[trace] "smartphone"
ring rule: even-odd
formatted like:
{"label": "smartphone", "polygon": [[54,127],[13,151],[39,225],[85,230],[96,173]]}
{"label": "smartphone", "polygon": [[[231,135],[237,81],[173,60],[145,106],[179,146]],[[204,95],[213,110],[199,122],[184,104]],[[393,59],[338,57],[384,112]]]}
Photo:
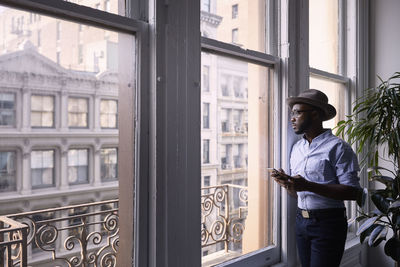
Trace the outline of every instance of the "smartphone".
{"label": "smartphone", "polygon": [[286,180],[284,179],[289,179],[290,176],[289,176],[274,168],[267,168],[268,171],[272,173],[273,172],[278,173],[276,174],[281,174],[279,179]]}

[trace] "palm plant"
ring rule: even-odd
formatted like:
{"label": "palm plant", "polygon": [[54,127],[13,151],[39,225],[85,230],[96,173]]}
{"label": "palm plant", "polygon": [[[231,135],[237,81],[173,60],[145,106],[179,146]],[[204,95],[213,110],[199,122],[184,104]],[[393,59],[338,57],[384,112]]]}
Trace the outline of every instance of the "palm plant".
{"label": "palm plant", "polygon": [[[365,94],[357,100],[353,109],[353,114],[347,117],[347,119],[339,122],[337,128],[337,134],[345,138],[352,144],[357,142],[358,146],[357,152],[366,155],[361,162],[362,167],[368,167],[367,171],[369,180],[378,182],[383,184],[382,188],[364,191],[364,197],[368,193],[376,208],[374,211],[360,211],[361,215],[357,217],[357,221],[362,223],[357,232],[360,238],[361,243],[368,238],[368,245],[374,247],[378,245],[387,238],[388,234],[390,238],[386,241],[384,249],[386,254],[391,257],[397,262],[400,262],[400,151],[400,72],[397,72],[385,82],[380,78],[381,83],[375,88],[365,90]],[[393,167],[385,168],[378,165],[379,159],[384,159],[390,163]],[[358,205],[362,206],[359,200]]]}

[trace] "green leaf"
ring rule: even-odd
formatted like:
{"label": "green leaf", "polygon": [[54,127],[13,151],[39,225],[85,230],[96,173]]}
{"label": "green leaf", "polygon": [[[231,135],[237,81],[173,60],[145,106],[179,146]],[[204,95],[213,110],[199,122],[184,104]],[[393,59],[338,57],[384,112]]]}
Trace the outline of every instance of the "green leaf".
{"label": "green leaf", "polygon": [[356,234],[357,235],[359,235],[370,228],[372,226],[373,226],[376,221],[380,217],[376,216],[373,216],[375,217],[372,217],[366,220],[359,228]]}
{"label": "green leaf", "polygon": [[400,206],[400,199],[398,200],[397,200],[390,205],[389,207],[389,211],[391,211],[399,208]]}
{"label": "green leaf", "polygon": [[394,180],[392,177],[380,175],[375,175],[369,178],[371,179],[369,180],[373,181],[377,181],[382,183],[386,185],[387,186],[391,186],[393,184]]}
{"label": "green leaf", "polygon": [[360,243],[362,244],[364,241],[371,233],[376,227],[378,227],[379,224],[374,224],[372,225],[360,234]]}
{"label": "green leaf", "polygon": [[375,193],[371,195],[371,199],[373,203],[374,203],[378,210],[385,214],[388,212],[389,205],[390,205],[388,201],[381,195],[379,193]]}
{"label": "green leaf", "polygon": [[379,245],[382,241],[386,239],[387,231],[388,233],[388,229],[387,227],[382,225],[378,225],[371,233],[368,241],[368,245],[371,246],[375,247]]}

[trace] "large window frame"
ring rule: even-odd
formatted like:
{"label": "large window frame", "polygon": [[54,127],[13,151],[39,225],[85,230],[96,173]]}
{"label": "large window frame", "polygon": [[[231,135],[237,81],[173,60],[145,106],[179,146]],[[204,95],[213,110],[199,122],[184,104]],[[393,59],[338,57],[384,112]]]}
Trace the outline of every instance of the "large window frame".
{"label": "large window frame", "polygon": [[[201,51],[234,58],[274,69],[274,81],[277,92],[274,103],[277,108],[275,131],[276,141],[275,157],[278,167],[288,168],[288,157],[291,146],[297,139],[288,132],[288,110],[284,103],[284,98],[298,93],[308,87],[309,75],[316,75],[316,70],[309,69],[308,60],[308,0],[267,1],[266,13],[271,14],[266,20],[270,42],[266,49],[269,54],[245,49],[199,36],[200,2],[196,5],[186,0],[169,1],[119,0],[122,4],[126,3],[126,17],[75,4],[71,1],[55,0],[2,0],[3,4],[77,22],[135,35],[135,74],[138,82],[124,89],[118,101],[120,141],[124,146],[118,149],[118,157],[125,160],[118,164],[119,177],[128,177],[120,180],[120,249],[117,262],[121,266],[190,266],[199,267],[201,263],[200,229],[201,147],[200,55]],[[277,246],[269,247],[224,263],[219,266],[264,266],[280,262],[293,267],[296,263],[296,252],[293,229],[295,202],[275,186],[277,199],[276,208]],[[357,67],[368,66],[357,62]],[[357,28],[361,19],[357,18]],[[351,86],[356,86],[352,78]],[[369,39],[359,38],[363,42]],[[362,85],[364,81],[356,81]]]}

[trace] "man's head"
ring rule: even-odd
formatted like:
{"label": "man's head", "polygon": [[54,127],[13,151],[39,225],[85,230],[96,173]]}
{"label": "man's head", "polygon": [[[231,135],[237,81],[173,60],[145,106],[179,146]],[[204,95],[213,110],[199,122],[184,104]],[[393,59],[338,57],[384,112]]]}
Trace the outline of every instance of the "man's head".
{"label": "man's head", "polygon": [[289,97],[286,101],[291,109],[291,120],[293,128],[296,134],[302,134],[306,132],[312,128],[318,127],[322,127],[322,121],[328,120],[332,118],[336,115],[336,109],[332,105],[328,104],[328,99],[326,95],[322,92],[314,89],[310,89],[303,92],[297,97]]}

